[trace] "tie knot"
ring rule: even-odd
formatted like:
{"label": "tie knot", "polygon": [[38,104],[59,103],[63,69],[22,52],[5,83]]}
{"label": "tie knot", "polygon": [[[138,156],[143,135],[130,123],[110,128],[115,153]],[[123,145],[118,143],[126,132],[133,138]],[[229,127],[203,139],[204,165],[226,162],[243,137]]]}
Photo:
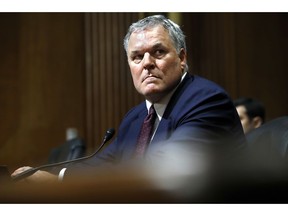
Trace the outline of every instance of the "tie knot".
{"label": "tie knot", "polygon": [[145,124],[149,123],[147,124],[153,125],[156,118],[156,112],[154,106],[152,105],[149,109],[148,115],[145,117],[144,122]]}
{"label": "tie knot", "polygon": [[153,116],[156,112],[154,106],[155,105],[152,105],[149,110],[148,114],[151,115],[152,114]]}

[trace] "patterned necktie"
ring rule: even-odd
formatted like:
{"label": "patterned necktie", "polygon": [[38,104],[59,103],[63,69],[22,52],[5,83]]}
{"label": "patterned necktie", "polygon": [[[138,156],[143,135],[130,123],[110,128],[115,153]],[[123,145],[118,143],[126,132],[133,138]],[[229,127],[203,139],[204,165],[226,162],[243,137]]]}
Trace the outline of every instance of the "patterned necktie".
{"label": "patterned necktie", "polygon": [[149,112],[145,119],[144,120],[140,133],[138,139],[135,154],[136,158],[138,156],[143,156],[146,149],[149,143],[152,136],[155,119],[157,115],[153,105],[152,105],[149,110]]}

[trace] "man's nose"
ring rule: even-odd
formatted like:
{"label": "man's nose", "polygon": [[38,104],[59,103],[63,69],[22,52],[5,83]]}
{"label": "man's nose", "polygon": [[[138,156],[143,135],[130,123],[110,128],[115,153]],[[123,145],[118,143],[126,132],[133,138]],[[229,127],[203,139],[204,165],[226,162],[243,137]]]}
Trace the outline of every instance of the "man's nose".
{"label": "man's nose", "polygon": [[143,63],[143,67],[148,70],[151,69],[153,69],[155,66],[155,60],[153,56],[151,55],[149,55],[151,54],[147,52],[144,54],[143,61],[144,59]]}

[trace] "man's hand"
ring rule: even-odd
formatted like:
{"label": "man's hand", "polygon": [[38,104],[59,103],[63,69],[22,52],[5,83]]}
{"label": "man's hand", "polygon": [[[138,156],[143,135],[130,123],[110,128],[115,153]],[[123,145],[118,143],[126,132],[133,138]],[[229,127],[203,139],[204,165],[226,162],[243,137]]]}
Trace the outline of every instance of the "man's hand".
{"label": "man's hand", "polygon": [[[55,175],[45,171],[38,170],[37,172],[36,172],[32,175],[24,179],[19,181],[19,182],[32,183],[54,183],[58,182],[58,176]],[[33,167],[26,166],[16,169],[11,175],[11,177],[13,177],[27,170],[32,168]]]}

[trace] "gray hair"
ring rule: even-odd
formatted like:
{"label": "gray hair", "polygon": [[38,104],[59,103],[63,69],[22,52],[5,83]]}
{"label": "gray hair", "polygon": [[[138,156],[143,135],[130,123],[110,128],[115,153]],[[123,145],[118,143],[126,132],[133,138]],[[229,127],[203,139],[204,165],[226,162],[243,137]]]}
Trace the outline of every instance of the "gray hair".
{"label": "gray hair", "polygon": [[[164,27],[168,32],[171,39],[178,54],[179,54],[182,48],[186,51],[186,45],[185,36],[179,25],[167,18],[162,15],[152,15],[154,16],[149,16],[134,23],[130,26],[126,35],[124,38],[124,48],[127,54],[128,46],[128,44],[130,37],[133,32],[140,31],[154,27],[159,25]],[[186,63],[185,71],[188,71],[188,67]]]}

